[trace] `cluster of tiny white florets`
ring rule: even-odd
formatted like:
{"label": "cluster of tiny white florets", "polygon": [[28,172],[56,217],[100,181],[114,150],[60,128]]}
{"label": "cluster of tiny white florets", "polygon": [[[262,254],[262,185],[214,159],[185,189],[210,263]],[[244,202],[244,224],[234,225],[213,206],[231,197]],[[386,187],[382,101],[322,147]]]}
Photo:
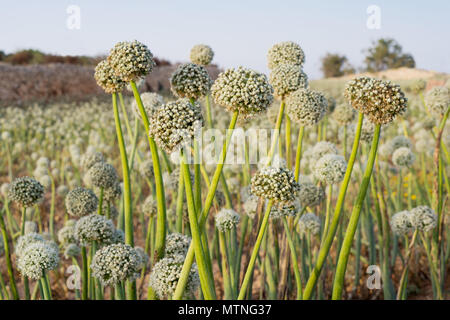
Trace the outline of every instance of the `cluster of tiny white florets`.
{"label": "cluster of tiny white florets", "polygon": [[90,214],[96,211],[98,206],[98,198],[92,190],[80,187],[76,187],[76,188],[70,191],[67,195],[65,199],[65,205],[67,210],[70,215],[78,217],[85,216]]}
{"label": "cluster of tiny white florets", "polygon": [[273,89],[269,83],[267,78],[264,74],[242,67],[236,69],[232,68],[220,73],[218,77],[211,88],[211,94],[217,104],[224,107],[233,112],[237,111],[242,116],[245,118],[255,114],[258,114],[267,110],[273,100]]}
{"label": "cluster of tiny white florets", "polygon": [[154,201],[153,195],[149,195],[144,201],[142,204],[141,209],[144,214],[150,216],[155,216],[157,212],[157,203],[155,199]]}
{"label": "cluster of tiny white florets", "polygon": [[107,188],[112,188],[118,181],[118,177],[116,169],[110,164],[105,162],[97,162],[91,167],[87,173],[89,180],[94,187],[106,189]]}
{"label": "cluster of tiny white florets", "polygon": [[409,211],[405,210],[406,211],[401,211],[395,214],[391,217],[390,224],[391,228],[394,233],[398,235],[402,235],[405,234],[414,229],[413,221],[412,220],[412,216]]}
{"label": "cluster of tiny white florets", "polygon": [[17,262],[17,266],[22,275],[30,279],[37,280],[41,279],[46,272],[56,269],[59,263],[59,258],[57,246],[56,247],[49,242],[51,241],[38,241],[28,245],[22,250],[18,256]]}
{"label": "cluster of tiny white florets", "polygon": [[146,159],[148,160],[142,161],[139,165],[139,171],[142,176],[150,180],[150,181],[154,179],[153,163],[151,159]]}
{"label": "cluster of tiny white florets", "polygon": [[[291,216],[296,216],[301,210],[301,206],[300,202],[297,197],[293,201],[287,202],[278,203],[274,204],[271,208],[270,215],[269,217],[272,219],[278,219],[284,217]],[[266,201],[266,206],[267,204],[267,199]]]}
{"label": "cluster of tiny white florets", "polygon": [[254,195],[250,195],[244,202],[243,205],[243,209],[246,214],[251,218],[254,218],[257,212],[259,197],[258,197]]}
{"label": "cluster of tiny white florets", "polygon": [[85,246],[89,245],[94,241],[100,244],[107,244],[113,242],[115,233],[116,230],[112,221],[108,219],[104,216],[100,215],[94,213],[90,215],[80,218],[77,222],[75,226],[75,237],[81,244]]}
{"label": "cluster of tiny white florets", "polygon": [[222,209],[216,214],[215,219],[216,227],[217,227],[219,231],[224,232],[233,228],[239,223],[240,219],[240,215],[235,211],[231,209],[227,209],[225,208],[223,209]]}
{"label": "cluster of tiny white florets", "polygon": [[137,278],[143,262],[141,257],[135,249],[128,245],[118,243],[120,244],[112,244],[104,247],[96,252],[91,263],[92,275],[100,280],[105,286],[118,284],[121,281],[133,279]]}
{"label": "cluster of tiny white florets", "polygon": [[338,105],[337,105],[333,113],[333,118],[341,125],[347,125],[354,121],[354,120],[356,116],[356,112],[351,106],[346,103],[342,103]]}
{"label": "cluster of tiny white florets", "polygon": [[339,182],[343,180],[347,168],[347,164],[344,157],[339,155],[331,154],[327,154],[321,157],[314,167],[314,176],[320,181],[327,184],[334,184]]}
{"label": "cluster of tiny white florets", "polygon": [[[156,93],[150,92],[145,92],[141,94],[140,95],[141,100],[145,111],[148,118],[151,118],[155,112],[159,109],[160,106],[164,104],[164,98],[160,95]],[[135,115],[137,117],[142,120],[142,116],[137,103],[134,99],[132,103],[132,108]]]}
{"label": "cluster of tiny white florets", "polygon": [[214,55],[214,53],[211,47],[207,45],[201,44],[200,44],[193,46],[190,52],[190,58],[191,62],[192,62],[199,65],[209,65],[213,59]]}
{"label": "cluster of tiny white florets", "polygon": [[165,251],[165,256],[181,255],[184,256],[187,254],[191,242],[191,238],[189,236],[178,233],[171,233],[166,236]]}
{"label": "cluster of tiny white florets", "polygon": [[326,100],[327,104],[327,111],[326,109],[327,114],[330,114],[334,112],[337,103],[335,98],[328,92],[324,92],[323,95]]}
{"label": "cluster of tiny white florets", "polygon": [[395,165],[401,167],[409,167],[413,164],[415,160],[415,156],[411,149],[407,147],[401,147],[397,149],[396,149],[393,154],[392,156],[392,160]]}
{"label": "cluster of tiny white florets", "polygon": [[435,87],[429,91],[426,95],[425,100],[426,105],[429,107],[433,114],[440,116],[444,115],[450,107],[450,88],[446,87]]}
{"label": "cluster of tiny white florets", "polygon": [[253,194],[266,199],[271,199],[277,202],[288,202],[293,201],[298,190],[299,186],[294,177],[293,173],[286,168],[266,167],[259,170],[251,179],[251,192]]}
{"label": "cluster of tiny white florets", "polygon": [[89,170],[92,166],[98,162],[103,162],[106,160],[105,159],[102,153],[98,152],[90,151],[92,152],[88,152],[83,155],[81,162],[82,167],[86,170]]}
{"label": "cluster of tiny white florets", "polygon": [[76,221],[74,220],[67,220],[64,226],[59,230],[57,235],[59,243],[64,246],[65,246],[72,243],[76,243],[77,241],[76,237],[75,236],[75,227]]}
{"label": "cluster of tiny white florets", "polygon": [[34,179],[29,177],[21,177],[16,179],[9,185],[8,196],[9,199],[18,203],[24,207],[30,207],[42,201],[44,193],[44,188],[41,183]]}
{"label": "cluster of tiny white florets", "polygon": [[281,42],[276,44],[269,49],[267,57],[268,59],[268,65],[269,69],[273,69],[277,66],[281,64],[288,64],[300,66],[301,68],[305,61],[305,56],[303,51],[299,45],[291,41],[287,41],[285,42]]}
{"label": "cluster of tiny white florets", "polygon": [[212,82],[207,71],[203,66],[192,63],[187,63],[179,65],[172,75],[170,79],[171,87],[172,92],[177,96],[181,98],[188,98],[197,100],[201,97],[205,96],[208,92],[211,86]]}
{"label": "cluster of tiny white florets", "polygon": [[17,256],[20,256],[26,247],[27,247],[31,244],[38,242],[42,242],[45,241],[44,237],[37,233],[33,232],[31,233],[25,234],[19,237],[15,245],[15,252]]}
{"label": "cluster of tiny white florets", "polygon": [[[118,181],[116,181],[111,187],[105,188],[104,187],[103,194],[103,198],[104,202],[110,202],[114,200],[115,199],[119,199],[122,194],[122,187],[120,182]],[[96,192],[100,195],[99,188],[96,188]]]}
{"label": "cluster of tiny white florets", "polygon": [[306,213],[300,217],[298,224],[299,231],[304,234],[305,233],[309,231],[312,235],[315,235],[319,233],[321,225],[321,222],[319,217],[312,213]]}
{"label": "cluster of tiny white florets", "polygon": [[327,154],[338,154],[338,150],[335,144],[332,143],[327,141],[318,141],[312,148],[307,150],[305,153],[305,158],[308,160],[309,166],[312,172],[314,170],[314,166],[320,158]]}
{"label": "cluster of tiny white florets", "polygon": [[389,81],[370,78],[368,77],[359,77],[347,83],[344,94],[345,96],[353,107],[365,115],[372,122],[376,124],[385,124],[393,121],[396,116],[405,112],[407,107],[407,99],[399,86]]}
{"label": "cluster of tiny white florets", "polygon": [[64,257],[67,259],[76,257],[80,255],[81,253],[81,249],[77,244],[73,243],[69,243],[66,247],[65,245],[64,253]]}
{"label": "cluster of tiny white florets", "polygon": [[433,229],[437,226],[438,221],[438,217],[434,211],[434,210],[427,206],[419,206],[414,208],[413,207],[410,212],[412,216],[413,226],[418,229],[425,232],[429,231]]}
{"label": "cluster of tiny white florets", "polygon": [[391,227],[394,233],[401,235],[405,234],[415,229],[426,232],[432,230],[437,226],[438,218],[433,209],[427,206],[419,206],[407,211],[407,210],[399,212],[393,215],[390,222]]}
{"label": "cluster of tiny white florets", "polygon": [[34,233],[37,232],[37,226],[36,222],[32,221],[25,221],[24,230],[24,234]]}
{"label": "cluster of tiny white florets", "polygon": [[287,113],[292,120],[303,126],[313,125],[318,123],[323,117],[326,113],[327,105],[327,101],[321,93],[317,91],[306,89],[300,89],[293,92],[286,98]]}
{"label": "cluster of tiny white florets", "polygon": [[94,77],[98,85],[107,93],[114,93],[122,91],[125,86],[126,82],[119,78],[116,74],[114,70],[108,62],[107,60],[103,60],[98,63],[95,69]]}
{"label": "cluster of tiny white florets", "polygon": [[318,205],[323,201],[325,197],[325,194],[324,189],[310,182],[301,182],[300,185],[298,193],[298,198],[303,208],[304,207],[310,207],[310,208]]}
{"label": "cluster of tiny white florets", "polygon": [[288,64],[280,64],[271,70],[269,77],[269,81],[273,88],[276,96],[283,98],[293,92],[299,89],[306,89],[308,86],[308,79],[306,74],[301,70],[300,66],[296,65]]}
{"label": "cluster of tiny white florets", "polygon": [[[184,261],[184,256],[180,255],[172,255],[159,260],[153,267],[151,275],[150,273],[149,285],[156,293],[160,299],[169,298],[172,296],[175,291],[178,281],[180,277]],[[200,283],[197,266],[194,262],[191,268],[184,294],[187,298],[193,295],[199,286]]]}
{"label": "cluster of tiny white florets", "polygon": [[402,147],[411,148],[412,146],[410,139],[402,135],[400,135],[393,138],[386,143],[386,152],[388,155],[392,155],[396,150]]}
{"label": "cluster of tiny white florets", "polygon": [[[374,133],[375,129],[375,125],[371,122],[365,119],[364,119],[361,127],[360,136],[360,140],[363,142],[370,143],[372,140]],[[350,127],[349,134],[349,139],[353,139],[356,134],[357,127],[357,123],[353,123]]]}
{"label": "cluster of tiny white florets", "polygon": [[151,72],[155,64],[152,53],[147,46],[135,40],[131,42],[118,42],[111,50],[107,60],[114,70],[115,74],[125,82],[134,81],[146,76],[150,72]]}
{"label": "cluster of tiny white florets", "polygon": [[198,103],[193,104],[186,98],[170,102],[161,106],[151,119],[151,124],[149,132],[150,136],[154,138],[156,143],[163,149],[170,153],[177,150],[190,139],[194,139],[196,133],[203,125],[203,119],[200,107]]}

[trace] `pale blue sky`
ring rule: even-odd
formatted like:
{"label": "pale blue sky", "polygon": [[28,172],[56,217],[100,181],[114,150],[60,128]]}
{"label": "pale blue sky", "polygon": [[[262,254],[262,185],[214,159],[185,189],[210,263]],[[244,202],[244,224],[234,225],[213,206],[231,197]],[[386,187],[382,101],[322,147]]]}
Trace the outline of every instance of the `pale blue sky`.
{"label": "pale blue sky", "polygon": [[[273,44],[282,41],[291,40],[300,44],[306,53],[305,72],[312,78],[320,78],[320,58],[328,51],[347,55],[352,64],[359,66],[363,59],[362,49],[367,48],[373,40],[383,37],[392,37],[398,40],[406,52],[412,53],[419,68],[450,73],[450,43],[448,34],[450,30],[450,0],[389,0],[307,0],[254,0],[201,1],[197,0],[120,0],[60,0],[46,1],[16,0],[2,3],[0,14],[0,49],[8,52],[26,48],[36,48],[50,53],[95,55],[108,52],[115,42],[136,39],[147,44],[154,55],[174,61],[188,61],[190,48],[197,43],[209,44],[215,52],[214,62],[224,68],[242,65],[267,73],[266,52]],[[67,7],[72,4],[81,7],[81,30],[70,30],[66,27]],[[378,5],[381,9],[381,30],[370,30],[366,27],[367,15],[366,10],[369,5]]]}

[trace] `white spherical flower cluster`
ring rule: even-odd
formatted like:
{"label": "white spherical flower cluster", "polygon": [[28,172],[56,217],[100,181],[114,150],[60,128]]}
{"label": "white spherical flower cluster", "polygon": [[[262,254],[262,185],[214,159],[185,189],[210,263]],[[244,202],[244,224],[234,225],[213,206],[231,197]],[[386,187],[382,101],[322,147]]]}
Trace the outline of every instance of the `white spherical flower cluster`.
{"label": "white spherical flower cluster", "polygon": [[243,209],[246,214],[252,219],[254,218],[257,212],[259,197],[255,196],[256,195],[252,195],[246,199],[243,204]]}
{"label": "white spherical flower cluster", "polygon": [[240,67],[236,69],[232,68],[220,73],[218,77],[211,88],[211,94],[217,104],[226,108],[232,112],[238,111],[241,117],[247,118],[253,115],[258,114],[267,110],[273,100],[273,89],[270,85],[266,76],[250,69]]}
{"label": "white spherical flower cluster", "polygon": [[428,106],[433,114],[439,116],[443,116],[450,106],[450,87],[435,87],[429,91],[426,95],[425,100],[426,105]]}
{"label": "white spherical flower cluster", "polygon": [[304,155],[309,164],[310,170],[313,171],[315,165],[320,158],[327,154],[338,154],[338,150],[335,144],[332,143],[327,141],[318,141],[312,148],[307,150]]}
{"label": "white spherical flower cluster", "polygon": [[[284,217],[291,216],[296,216],[301,210],[301,206],[300,202],[297,197],[296,199],[292,200],[294,201],[283,203],[277,203],[271,207],[270,217],[272,219],[278,219]],[[266,199],[266,206],[268,201]]]}
{"label": "white spherical flower cluster", "polygon": [[231,209],[224,209],[226,208],[222,209],[216,214],[215,219],[216,226],[220,232],[224,232],[233,228],[239,223],[240,219],[240,215],[235,211]]}
{"label": "white spherical flower cluster", "polygon": [[64,246],[65,246],[72,243],[76,243],[77,240],[75,236],[75,227],[76,221],[74,220],[68,220],[63,227],[59,230],[57,235],[59,243]]}
{"label": "white spherical flower cluster", "polygon": [[[152,273],[150,274],[149,285],[156,293],[160,299],[169,298],[172,296],[175,291],[178,281],[180,277],[184,261],[184,256],[178,255],[174,255],[172,256],[166,257],[160,260],[153,266]],[[194,262],[190,270],[186,287],[184,293],[185,297],[189,297],[193,295],[199,286],[200,283],[197,266]]]}
{"label": "white spherical flower cluster", "polygon": [[113,187],[118,181],[118,175],[116,169],[112,165],[105,162],[98,162],[92,166],[87,173],[89,177],[89,181],[91,182],[94,187],[100,188],[104,188],[104,189]]}
{"label": "white spherical flower cluster", "polygon": [[146,76],[154,68],[155,64],[152,53],[147,46],[135,40],[131,42],[118,42],[111,50],[107,60],[114,70],[115,74],[125,82],[134,81]]}
{"label": "white spherical flower cluster", "polygon": [[395,165],[399,167],[409,167],[413,164],[415,160],[415,156],[411,149],[407,147],[402,147],[395,150],[392,156],[392,160],[394,164]]}
{"label": "white spherical flower cluster", "polygon": [[[375,125],[371,122],[364,118],[360,133],[360,139],[362,142],[369,143],[371,142],[374,134],[375,129]],[[348,137],[352,142],[356,133],[357,125],[358,124],[354,123],[349,127],[349,133]]]}
{"label": "white spherical flower cluster", "polygon": [[31,244],[38,242],[42,242],[45,241],[44,237],[41,235],[37,233],[34,232],[32,233],[25,234],[19,237],[15,245],[15,252],[17,256],[20,256],[26,247],[27,247]]}
{"label": "white spherical flower cluster", "polygon": [[293,121],[298,123],[299,125],[304,126],[313,125],[318,123],[323,117],[326,113],[327,107],[327,101],[321,93],[317,91],[306,89],[300,89],[293,92],[287,97],[286,101],[287,113]]}
{"label": "white spherical flower cluster", "polygon": [[122,91],[125,86],[126,82],[121,79],[116,75],[115,71],[112,67],[107,60],[103,60],[98,63],[95,69],[94,77],[97,83],[105,92],[110,94],[115,93]]}
{"label": "white spherical flower cluster", "polygon": [[102,153],[93,151],[89,151],[84,154],[81,160],[81,164],[82,166],[85,170],[89,170],[92,166],[98,162],[103,162],[106,160],[105,159]]}
{"label": "white spherical flower cluster", "polygon": [[303,234],[309,231],[312,235],[315,235],[319,233],[321,225],[321,222],[319,217],[312,213],[306,213],[300,217],[298,224],[299,232]]}
{"label": "white spherical flower cluster", "polygon": [[122,281],[134,279],[138,277],[143,262],[141,257],[135,249],[126,244],[111,244],[97,251],[94,256],[91,265],[92,273],[93,277],[98,278],[104,286],[114,285]]}
{"label": "white spherical flower cluster", "polygon": [[305,61],[305,56],[303,51],[299,45],[291,41],[287,41],[285,42],[281,42],[276,44],[269,49],[267,57],[268,59],[268,65],[269,69],[273,69],[277,66],[281,64],[289,64],[296,65],[302,67]]}
{"label": "white spherical flower cluster", "polygon": [[24,230],[24,234],[35,233],[37,232],[37,223],[33,221],[25,221]]}
{"label": "white spherical flower cluster", "polygon": [[85,216],[90,214],[96,211],[98,206],[98,198],[92,190],[83,188],[81,187],[77,187],[68,193],[65,199],[65,205],[67,210],[70,215],[78,217]]}
{"label": "white spherical flower cluster", "polygon": [[144,214],[148,216],[156,216],[157,212],[157,203],[155,199],[154,201],[153,195],[149,195],[144,201],[142,205],[141,204],[141,209]]}
{"label": "white spherical flower cluster", "polygon": [[438,217],[434,211],[434,210],[427,206],[420,206],[413,208],[410,212],[412,218],[413,226],[418,229],[425,232],[429,231],[433,229],[437,226],[438,221]]}
{"label": "white spherical flower cluster", "polygon": [[303,208],[308,207],[313,208],[311,207],[318,206],[323,201],[325,197],[325,194],[324,189],[310,182],[302,182],[301,184],[300,182],[300,187],[298,193],[298,198]]}
{"label": "white spherical flower cluster", "polygon": [[395,117],[405,112],[407,107],[407,99],[399,86],[389,81],[370,78],[368,77],[359,77],[348,82],[345,89],[344,95],[352,106],[366,116],[367,116],[368,120],[376,124],[386,124],[394,120]]}
{"label": "white spherical flower cluster", "polygon": [[338,124],[343,125],[347,125],[353,122],[356,116],[356,111],[347,103],[342,103],[337,105],[332,115],[335,120],[336,120]]}
{"label": "white spherical flower cluster", "polygon": [[81,253],[81,249],[78,245],[74,243],[71,243],[67,245],[64,250],[64,257],[67,259],[74,258],[80,255]]}
{"label": "white spherical flower cluster", "polygon": [[299,189],[299,185],[295,180],[293,173],[289,170],[284,168],[267,167],[258,171],[251,179],[251,192],[255,195],[267,199],[271,199],[277,202],[289,202],[294,200],[296,194]]}
{"label": "white spherical flower cluster", "polygon": [[151,124],[149,132],[150,136],[154,138],[159,147],[170,153],[177,150],[190,139],[194,138],[197,131],[199,129],[203,126],[203,119],[200,107],[198,103],[193,104],[187,99],[185,98],[170,102],[161,106],[151,119]]}
{"label": "white spherical flower cluster", "polygon": [[75,236],[78,241],[84,246],[88,246],[94,241],[100,244],[107,244],[112,242],[115,234],[115,228],[113,222],[105,217],[94,213],[90,215],[80,218],[77,222],[75,226]]}
{"label": "white spherical flower cluster", "polygon": [[210,64],[213,59],[214,55],[214,53],[211,47],[207,45],[201,44],[200,44],[193,46],[190,52],[190,58],[191,62],[192,62],[199,65],[203,65],[205,66]]}
{"label": "white spherical flower cluster", "polygon": [[44,188],[41,183],[32,178],[28,177],[21,177],[16,179],[9,185],[8,196],[9,199],[18,203],[24,207],[31,207],[36,204],[42,201],[44,193]]}
{"label": "white spherical flower cluster", "polygon": [[178,233],[171,233],[166,236],[165,251],[165,256],[181,255],[184,256],[186,255],[189,248],[191,242],[191,238],[189,236]]}
{"label": "white spherical flower cluster", "polygon": [[299,66],[290,64],[280,64],[271,70],[269,77],[269,82],[272,86],[277,97],[283,98],[293,92],[299,89],[306,89],[308,86],[308,80],[307,75],[303,72]]}
{"label": "white spherical flower cluster", "polygon": [[[120,182],[118,181],[116,181],[111,187],[105,188],[104,187],[103,194],[103,198],[104,202],[110,202],[121,197],[122,193],[122,186]],[[96,188],[96,192],[100,195],[99,188]]]}
{"label": "white spherical flower cluster", "polygon": [[[155,112],[159,109],[160,106],[164,104],[164,98],[160,95],[156,93],[150,92],[145,92],[141,94],[140,95],[141,101],[148,118],[151,118]],[[136,100],[133,100],[132,104],[132,108],[134,113],[137,118],[142,119],[141,113],[137,104]]]}
{"label": "white spherical flower cluster", "polygon": [[314,176],[320,181],[326,184],[334,184],[339,182],[343,180],[347,168],[347,164],[344,157],[339,155],[330,154],[326,154],[315,164],[314,169]]}
{"label": "white spherical flower cluster", "polygon": [[406,211],[401,211],[395,214],[391,217],[390,224],[392,230],[395,234],[399,235],[403,235],[413,230],[414,230],[414,224],[413,222],[411,213],[409,211],[405,210]]}
{"label": "white spherical flower cluster", "polygon": [[192,63],[187,63],[179,65],[172,75],[170,79],[171,87],[172,92],[178,97],[183,98],[188,98],[197,100],[201,97],[205,96],[208,92],[211,86],[212,82],[207,71],[203,66]]}
{"label": "white spherical flower cluster", "polygon": [[22,275],[30,279],[37,280],[41,279],[46,272],[56,269],[59,263],[59,257],[57,248],[46,241],[40,241],[31,244],[24,248],[24,249],[18,257],[17,262],[17,266]]}
{"label": "white spherical flower cluster", "polygon": [[139,165],[139,171],[142,176],[150,180],[150,181],[154,179],[153,163],[151,159],[149,159],[142,161]]}

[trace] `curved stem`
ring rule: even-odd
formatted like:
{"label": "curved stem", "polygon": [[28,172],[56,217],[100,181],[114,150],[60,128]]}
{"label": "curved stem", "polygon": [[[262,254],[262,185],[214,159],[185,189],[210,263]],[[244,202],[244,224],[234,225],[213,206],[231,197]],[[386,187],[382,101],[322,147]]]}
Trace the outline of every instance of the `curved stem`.
{"label": "curved stem", "polygon": [[344,278],[350,252],[354,236],[357,228],[361,210],[364,201],[371,177],[373,169],[373,165],[376,157],[380,133],[382,125],[376,124],[374,134],[366,168],[363,177],[359,192],[356,200],[344,238],[337,264],[333,288],[332,299],[336,300],[341,298],[344,282]]}
{"label": "curved stem", "polygon": [[[123,176],[124,209],[125,231],[125,243],[133,247],[134,247],[133,221],[132,210],[130,177],[129,172],[128,161],[122,130],[117,102],[117,96],[114,92],[112,95],[114,115],[115,121],[116,131],[121,159]],[[128,299],[133,300],[137,299],[136,286],[135,281],[127,281],[126,291]]]}
{"label": "curved stem", "polygon": [[292,236],[287,221],[286,217],[284,215],[283,219],[283,223],[286,234],[286,235],[291,253],[292,266],[294,270],[294,274],[297,288],[297,300],[303,299],[302,298],[302,285],[297,255],[296,250]]}
{"label": "curved stem", "polygon": [[295,169],[295,173],[294,175],[297,182],[299,180],[300,164],[302,153],[302,144],[304,133],[304,126],[301,126],[299,130],[297,145],[296,156]]}
{"label": "curved stem", "polygon": [[247,288],[253,274],[253,271],[258,254],[261,243],[268,225],[269,218],[271,209],[273,205],[273,200],[271,199],[268,203],[260,229],[257,237],[256,242],[253,248],[252,254],[247,268],[241,288],[238,296],[238,300],[243,300],[246,294]]}
{"label": "curved stem", "polygon": [[[238,118],[238,112],[234,112],[227,132],[226,137],[219,160],[210,185],[208,191],[206,198],[205,203],[202,210],[199,225],[201,229],[205,225],[207,216],[212,205],[217,187],[222,171],[226,158],[227,151],[236,122]],[[183,265],[182,271],[175,291],[173,297],[174,300],[178,300],[182,299],[185,288],[188,280],[188,276],[194,259],[194,247],[192,241],[187,253],[185,261]]]}
{"label": "curved stem", "polygon": [[328,233],[318,254],[316,263],[310,275],[304,290],[303,297],[304,300],[308,300],[311,296],[325,261],[327,257],[335,236],[341,214],[341,212],[344,202],[347,189],[351,176],[353,167],[357,154],[361,132],[361,129],[364,117],[362,113],[359,113],[358,123],[356,128],[355,137],[353,142],[352,151],[348,163],[344,179],[341,185],[333,216]]}
{"label": "curved stem", "polygon": [[204,251],[202,247],[200,227],[199,227],[194,200],[194,196],[192,191],[192,187],[190,177],[189,164],[188,166],[186,156],[182,150],[182,168],[184,177],[186,197],[188,209],[189,220],[192,237],[192,242],[194,247],[195,257],[197,262],[203,295],[208,300],[215,299],[216,297],[214,289],[214,284],[210,278]]}
{"label": "curved stem", "polygon": [[166,233],[166,209],[164,188],[159,158],[156,144],[153,138],[149,134],[149,121],[137,88],[135,82],[131,80],[130,84],[142,118],[149,144],[152,157],[155,181],[157,204],[157,217],[156,238],[155,249],[156,253],[155,258],[158,260],[163,257],[164,253]]}
{"label": "curved stem", "polygon": [[284,113],[285,105],[285,104],[284,100],[282,100],[277,118],[276,124],[274,130],[274,134],[272,138],[271,146],[267,158],[267,163],[268,167],[271,163],[274,156],[277,144],[279,135],[280,135],[280,130]]}

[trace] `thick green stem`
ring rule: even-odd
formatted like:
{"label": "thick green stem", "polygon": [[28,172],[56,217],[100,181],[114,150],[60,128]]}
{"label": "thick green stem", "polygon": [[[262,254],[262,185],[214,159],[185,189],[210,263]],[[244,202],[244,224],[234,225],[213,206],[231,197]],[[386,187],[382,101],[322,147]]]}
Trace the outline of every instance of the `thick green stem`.
{"label": "thick green stem", "polygon": [[294,274],[296,283],[297,291],[297,300],[303,299],[302,298],[302,283],[301,279],[296,250],[289,226],[288,225],[286,217],[283,217],[283,223],[285,230],[287,239],[291,254],[292,266],[294,270]]}
{"label": "thick green stem", "polygon": [[302,144],[304,133],[304,126],[301,126],[299,130],[297,145],[296,156],[295,169],[295,173],[294,175],[297,182],[299,180],[300,166],[301,159],[302,153]]}
{"label": "thick green stem", "polygon": [[186,197],[187,202],[190,227],[196,260],[198,267],[202,291],[205,299],[210,300],[216,298],[214,287],[214,283],[211,281],[206,260],[204,251],[202,247],[201,234],[195,207],[194,199],[190,177],[189,165],[187,163],[186,155],[182,151],[182,168],[184,176]]}
{"label": "thick green stem", "polygon": [[280,136],[280,131],[284,113],[285,105],[285,104],[284,100],[282,100],[277,118],[276,124],[275,126],[270,148],[269,153],[267,157],[267,161],[268,161],[267,165],[270,165],[274,156],[278,140],[279,134]]}
{"label": "thick green stem", "polygon": [[149,144],[152,157],[156,191],[157,205],[157,222],[156,235],[155,252],[156,250],[155,258],[158,260],[163,257],[164,253],[166,233],[166,209],[164,187],[161,168],[156,144],[153,138],[149,134],[149,121],[137,88],[135,82],[131,80],[130,84],[132,88],[134,96],[138,106],[148,139]]}
{"label": "thick green stem", "polygon": [[271,199],[268,203],[261,226],[259,230],[255,245],[254,245],[251,257],[247,268],[241,288],[238,296],[238,300],[243,300],[245,297],[248,285],[253,275],[253,271],[258,254],[261,243],[268,225],[269,218],[271,209],[273,205],[273,200]]}
{"label": "thick green stem", "polygon": [[[123,180],[124,206],[125,232],[125,243],[133,247],[134,247],[133,221],[132,210],[131,188],[128,161],[122,130],[117,102],[117,96],[114,92],[112,95],[116,131],[121,159],[122,166]],[[126,290],[127,295],[127,299],[131,300],[135,300],[137,298],[136,289],[136,285],[135,281],[127,281]]]}
{"label": "thick green stem", "polygon": [[381,125],[376,124],[374,134],[366,168],[364,173],[362,182],[360,188],[350,219],[344,238],[337,264],[335,277],[334,281],[332,299],[336,300],[341,298],[344,282],[344,278],[350,252],[353,240],[358,224],[360,214],[362,207],[370,181],[377,152],[378,145],[381,128]]}
{"label": "thick green stem", "polygon": [[341,185],[333,216],[328,233],[319,251],[316,263],[309,277],[303,293],[303,299],[306,300],[310,299],[314,288],[318,280],[323,266],[333,242],[339,222],[339,221],[347,190],[350,180],[354,163],[357,155],[363,120],[364,116],[360,112],[353,143],[352,150],[348,163],[344,179]]}
{"label": "thick green stem", "polygon": [[[222,171],[226,158],[227,151],[231,138],[234,127],[235,127],[238,116],[238,112],[234,112],[226,136],[225,142],[223,146],[222,151],[211,182],[201,214],[199,225],[201,229],[205,225],[207,216],[212,205],[217,187]],[[189,272],[191,268],[194,258],[194,247],[192,242],[191,242],[182,270],[173,298],[174,300],[178,300],[182,299],[183,295],[188,279]]]}
{"label": "thick green stem", "polygon": [[9,278],[10,288],[14,300],[19,300],[19,296],[18,293],[12,265],[10,250],[8,239],[8,235],[6,229],[5,223],[3,218],[3,214],[4,213],[0,214],[0,228],[3,240],[4,252],[7,268]]}

